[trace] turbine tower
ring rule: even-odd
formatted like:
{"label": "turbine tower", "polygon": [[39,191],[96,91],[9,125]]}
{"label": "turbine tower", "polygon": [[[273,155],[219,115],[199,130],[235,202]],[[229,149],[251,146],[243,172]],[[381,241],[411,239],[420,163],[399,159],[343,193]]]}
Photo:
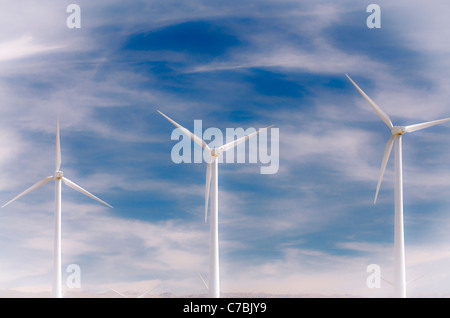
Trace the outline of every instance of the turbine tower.
{"label": "turbine tower", "polygon": [[271,126],[261,129],[250,134],[228,143],[217,148],[210,148],[205,141],[189,131],[158,110],[158,112],[189,137],[200,146],[208,151],[210,155],[210,160],[207,165],[205,193],[205,223],[207,222],[208,202],[210,196],[211,196],[210,207],[211,212],[210,221],[210,247],[209,270],[209,282],[207,287],[210,298],[220,298],[219,261],[218,228],[218,157],[225,151],[235,147],[239,144],[243,142],[264,130],[265,130],[273,126]]}
{"label": "turbine tower", "polygon": [[387,143],[383,157],[377,185],[374,203],[375,204],[390,153],[395,143],[395,204],[394,247],[394,297],[401,298],[406,297],[406,281],[405,258],[404,230],[403,215],[403,191],[402,168],[402,134],[413,132],[450,121],[450,118],[443,119],[406,126],[394,126],[390,118],[371,98],[367,96],[353,80],[346,74],[347,77],[380,118],[389,128],[391,132],[391,136]]}
{"label": "turbine tower", "polygon": [[54,232],[53,278],[52,296],[55,298],[61,298],[62,294],[61,287],[62,289],[61,266],[61,180],[68,186],[112,208],[113,207],[63,176],[63,171],[60,171],[61,161],[61,156],[58,115],[57,114],[56,131],[56,158],[55,171],[53,175],[46,177],[39,181],[23,192],[12,199],[2,206],[2,208],[23,196],[44,185],[54,179],[55,181],[55,197]]}

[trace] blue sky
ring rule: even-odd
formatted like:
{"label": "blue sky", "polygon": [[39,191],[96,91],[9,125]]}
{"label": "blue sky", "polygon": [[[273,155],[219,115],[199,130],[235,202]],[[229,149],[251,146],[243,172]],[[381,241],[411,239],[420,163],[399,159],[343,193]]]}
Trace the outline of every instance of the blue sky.
{"label": "blue sky", "polygon": [[[381,29],[368,29],[366,4],[359,1],[127,1],[77,1],[81,9],[81,29],[66,28],[68,1],[23,1],[19,4],[1,0],[0,27],[0,200],[6,202],[38,180],[53,173],[56,111],[60,115],[63,174],[115,207],[111,210],[63,186],[63,271],[68,264],[77,263],[82,271],[82,290],[100,292],[113,288],[140,292],[157,286],[154,293],[170,292],[179,295],[206,293],[197,273],[207,277],[209,225],[204,223],[204,201],[205,163],[175,164],[171,159],[173,126],[157,113],[158,109],[189,129],[194,129],[194,120],[202,120],[203,128],[259,128],[273,124],[279,131],[279,168],[276,174],[260,174],[261,163],[222,163],[219,168],[219,227],[222,292],[259,292],[282,294],[392,296],[392,289],[387,283],[377,290],[366,288],[366,266],[379,263],[384,278],[392,280],[393,234],[393,156],[388,164],[377,205],[373,205],[378,173],[389,131],[345,77],[346,72],[390,115],[395,125],[407,125],[450,116],[448,85],[450,72],[447,18],[449,3],[437,0],[432,6],[419,1],[377,1],[381,9]],[[404,185],[407,280],[427,274],[407,287],[409,296],[450,295],[449,242],[450,141],[448,124],[404,136]],[[51,287],[54,189],[51,183],[0,210],[0,290],[41,291]]]}

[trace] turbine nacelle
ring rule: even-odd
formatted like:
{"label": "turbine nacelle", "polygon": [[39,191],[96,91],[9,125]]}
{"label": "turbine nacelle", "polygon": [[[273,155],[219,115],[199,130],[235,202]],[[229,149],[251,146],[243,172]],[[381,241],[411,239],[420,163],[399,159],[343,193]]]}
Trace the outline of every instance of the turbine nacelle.
{"label": "turbine nacelle", "polygon": [[210,154],[212,157],[216,157],[220,156],[221,152],[220,153],[219,149],[215,148],[212,148],[210,152]]}
{"label": "turbine nacelle", "polygon": [[404,126],[395,126],[391,128],[392,135],[401,135],[405,133],[406,131],[406,127]]}
{"label": "turbine nacelle", "polygon": [[54,177],[56,178],[54,179],[58,179],[58,180],[63,178],[63,171],[55,171]]}

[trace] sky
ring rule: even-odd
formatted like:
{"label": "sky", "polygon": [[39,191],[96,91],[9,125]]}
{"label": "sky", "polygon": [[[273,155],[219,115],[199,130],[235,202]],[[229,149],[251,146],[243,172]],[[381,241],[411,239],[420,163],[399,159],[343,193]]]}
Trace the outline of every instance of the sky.
{"label": "sky", "polygon": [[[14,1],[0,0],[0,202],[7,202],[35,182],[54,173],[56,113],[59,117],[63,175],[115,207],[111,209],[62,185],[62,255],[63,291],[73,291],[65,284],[70,263],[81,268],[81,287],[76,291],[100,293],[113,289],[131,293],[152,290],[148,296],[169,293],[177,296],[207,294],[199,275],[208,278],[209,224],[204,221],[206,162],[174,162],[173,149],[182,142],[173,125],[158,113],[158,109],[191,131],[200,119],[206,142],[224,143],[207,136],[208,127],[226,133],[227,129],[272,127],[267,135],[267,146],[280,162],[268,173],[261,173],[269,164],[259,156],[257,162],[231,160],[219,164],[219,230],[221,293],[263,293],[288,296],[308,295],[323,296],[392,297],[393,289],[386,281],[392,281],[394,224],[393,152],[388,163],[376,206],[373,202],[379,170],[389,130],[346,78],[347,73],[391,118],[395,125],[406,125],[449,117],[450,51],[448,21],[449,1],[390,1],[364,2],[353,0],[212,1],[197,0],[139,1]],[[404,209],[407,297],[450,297],[450,125],[444,124],[403,136]],[[52,270],[54,190],[52,182],[0,210],[0,296],[10,291],[47,292],[51,290]],[[380,8],[381,28],[368,28],[366,6],[375,2]],[[383,278],[380,289],[367,287],[368,265],[378,264]],[[69,28],[67,7],[74,2],[80,7],[80,28]],[[201,148],[190,143],[192,156]],[[262,143],[262,154],[269,154]]]}

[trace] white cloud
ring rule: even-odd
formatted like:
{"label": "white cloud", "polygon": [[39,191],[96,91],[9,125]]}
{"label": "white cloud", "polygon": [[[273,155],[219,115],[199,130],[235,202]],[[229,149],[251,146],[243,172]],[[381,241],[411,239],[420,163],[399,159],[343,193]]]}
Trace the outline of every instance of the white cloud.
{"label": "white cloud", "polygon": [[0,44],[0,62],[3,62],[16,59],[21,59],[21,58],[43,53],[50,52],[57,50],[62,48],[62,46],[51,46],[40,44],[35,43],[32,36],[23,36],[17,39],[1,43]]}

